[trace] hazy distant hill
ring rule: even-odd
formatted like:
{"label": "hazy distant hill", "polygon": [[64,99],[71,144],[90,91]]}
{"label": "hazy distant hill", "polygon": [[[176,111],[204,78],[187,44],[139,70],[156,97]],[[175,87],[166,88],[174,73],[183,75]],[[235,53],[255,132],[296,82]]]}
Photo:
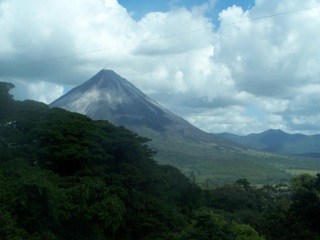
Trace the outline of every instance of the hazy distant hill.
{"label": "hazy distant hill", "polygon": [[227,133],[215,134],[215,136],[223,137],[224,138],[252,147],[256,149],[275,153],[291,155],[300,155],[305,156],[316,157],[320,158],[320,135],[289,134],[281,130],[274,130],[270,129],[261,133],[255,134],[250,134],[246,136],[241,136],[233,134]]}
{"label": "hazy distant hill", "polygon": [[279,163],[286,168],[297,168],[296,163],[288,158],[257,151],[234,142],[203,132],[182,118],[170,112],[138,89],[128,81],[111,70],[102,70],[89,80],[50,104],[50,107],[57,107],[84,114],[96,120],[107,120],[117,125],[122,125],[142,136],[152,139],[150,146],[157,151],[156,160],[164,164],[170,164],[176,166],[189,176],[195,176],[198,181],[203,181],[210,179],[219,182],[234,180],[240,178],[247,178],[253,182],[262,182],[289,177],[286,172],[279,168]]}

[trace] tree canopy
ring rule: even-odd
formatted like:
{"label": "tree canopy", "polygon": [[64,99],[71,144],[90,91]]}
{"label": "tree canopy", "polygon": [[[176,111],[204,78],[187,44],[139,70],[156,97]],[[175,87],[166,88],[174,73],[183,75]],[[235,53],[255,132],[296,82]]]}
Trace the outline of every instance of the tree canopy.
{"label": "tree canopy", "polygon": [[12,95],[8,92],[15,86],[11,83],[5,82],[0,82],[0,124],[5,122],[10,115],[12,114],[14,106],[13,105],[14,101]]}

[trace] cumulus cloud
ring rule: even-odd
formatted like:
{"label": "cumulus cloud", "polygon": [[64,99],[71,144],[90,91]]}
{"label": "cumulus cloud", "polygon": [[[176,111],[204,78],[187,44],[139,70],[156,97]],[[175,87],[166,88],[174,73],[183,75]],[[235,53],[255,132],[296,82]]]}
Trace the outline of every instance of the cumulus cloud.
{"label": "cumulus cloud", "polygon": [[15,84],[15,88],[12,91],[12,93],[15,97],[18,100],[31,99],[49,104],[50,103],[64,94],[64,87],[61,85],[53,83],[45,82],[46,81],[32,82],[32,83],[24,81],[17,80],[12,82],[16,83]]}
{"label": "cumulus cloud", "polygon": [[319,51],[316,46],[316,42],[320,41],[320,35],[315,33],[320,20],[319,16],[314,15],[316,11],[319,15],[319,8],[309,9],[309,10],[262,19],[258,21],[252,21],[256,18],[250,18],[251,15],[256,16],[267,16],[271,14],[262,7],[265,6],[273,12],[270,13],[288,12],[314,6],[314,1],[306,1],[300,5],[296,0],[294,5],[291,1],[256,1],[256,7],[249,11],[243,12],[241,8],[234,6],[220,13],[221,26],[230,22],[245,21],[240,24],[236,24],[228,27],[222,27],[219,31],[219,58],[224,62],[228,62],[238,89],[246,91],[256,95],[292,97],[295,93],[296,88],[310,81],[317,81],[319,74],[318,70],[310,70],[315,63],[319,63],[318,55]]}
{"label": "cumulus cloud", "polygon": [[298,0],[256,0],[254,6],[247,10],[235,5],[221,11],[218,19],[210,19],[208,12],[215,10],[216,1],[212,0],[188,10],[172,0],[172,10],[165,12],[151,12],[138,20],[133,19],[130,13],[115,0],[80,0],[32,1],[12,0],[0,2],[0,81],[13,81],[18,87],[14,90],[17,99],[30,98],[46,102],[50,102],[63,93],[64,86],[74,86],[80,84],[88,79],[102,68],[113,69],[163,105],[204,130],[212,132],[228,131],[242,134],[261,131],[271,128],[279,128],[292,132],[299,131],[311,133],[319,131],[317,122],[320,118],[317,109],[320,93],[320,52],[318,27],[320,23],[320,0],[307,0],[302,2]]}

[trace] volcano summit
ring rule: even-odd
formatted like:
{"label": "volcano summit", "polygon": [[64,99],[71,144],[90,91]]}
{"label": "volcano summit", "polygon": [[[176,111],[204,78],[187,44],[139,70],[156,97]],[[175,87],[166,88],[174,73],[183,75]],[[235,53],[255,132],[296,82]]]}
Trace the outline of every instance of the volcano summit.
{"label": "volcano summit", "polygon": [[56,107],[63,108],[69,111],[80,113],[86,115],[95,120],[107,120],[116,125],[122,125],[130,128],[131,127],[137,125],[142,126],[142,125],[158,131],[162,131],[164,126],[172,124],[183,125],[193,128],[193,126],[183,119],[168,111],[159,104],[147,96],[128,81],[111,70],[102,70],[83,84],[73,89],[68,93],[50,104],[50,107]]}

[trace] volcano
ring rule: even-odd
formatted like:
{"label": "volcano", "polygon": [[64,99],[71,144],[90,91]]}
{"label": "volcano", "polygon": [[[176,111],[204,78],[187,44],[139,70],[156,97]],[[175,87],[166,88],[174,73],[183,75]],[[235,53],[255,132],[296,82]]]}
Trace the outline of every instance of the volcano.
{"label": "volcano", "polygon": [[173,129],[189,137],[195,136],[196,140],[209,138],[213,141],[216,137],[211,136],[197,128],[182,118],[174,114],[160,105],[137,88],[127,80],[123,78],[113,71],[103,69],[86,82],[73,89],[68,93],[51,103],[49,107],[57,107],[65,109],[69,111],[83,114],[95,120],[107,120],[116,125],[120,126],[124,126],[134,131],[141,127],[146,128],[162,133],[169,129]]}
{"label": "volcano", "polygon": [[102,70],[86,82],[76,87],[49,105],[51,107],[57,107],[65,109],[69,111],[83,114],[95,120],[106,120],[118,126],[123,126],[136,133],[141,136],[146,137],[152,140],[149,145],[156,153],[155,160],[162,164],[169,164],[177,167],[188,176],[196,177],[200,183],[201,182],[214,179],[215,182],[222,182],[235,180],[241,178],[246,178],[253,182],[263,182],[267,179],[276,179],[289,177],[288,175],[274,166],[282,160],[286,161],[286,157],[275,156],[258,151],[254,151],[250,148],[223,138],[204,132],[191,124],[187,121],[171,112],[149,97],[137,88],[127,80],[111,70]]}

